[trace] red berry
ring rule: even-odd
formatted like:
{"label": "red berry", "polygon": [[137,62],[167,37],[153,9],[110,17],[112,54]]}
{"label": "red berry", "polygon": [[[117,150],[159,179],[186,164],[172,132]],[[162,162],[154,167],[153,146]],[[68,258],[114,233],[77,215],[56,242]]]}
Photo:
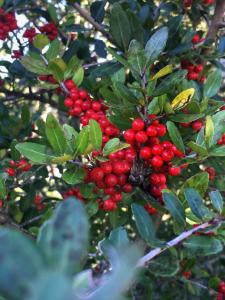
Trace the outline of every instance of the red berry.
{"label": "red berry", "polygon": [[132,190],[132,185],[128,183],[124,185],[122,189],[123,189],[123,192],[128,193],[130,193]]}
{"label": "red berry", "polygon": [[158,137],[159,136],[164,136],[166,133],[166,126],[162,124],[158,124],[156,127]]}
{"label": "red berry", "polygon": [[118,183],[121,187],[122,186],[126,184],[127,182],[127,176],[124,174],[122,174],[118,176],[117,175]]}
{"label": "red berry", "polygon": [[172,161],[170,160],[174,157],[174,153],[170,150],[164,150],[161,155],[161,157],[163,160],[164,161],[169,162],[167,161]]}
{"label": "red berry", "polygon": [[137,119],[135,119],[132,123],[132,129],[135,131],[142,131],[144,129],[145,125],[143,120],[139,118]]}
{"label": "red berry", "polygon": [[105,175],[106,174],[110,174],[112,172],[113,168],[111,163],[109,162],[105,162],[101,164],[101,168]]}
{"label": "red berry", "polygon": [[131,130],[133,129],[129,129],[125,131],[124,134],[124,138],[127,143],[133,143],[135,139],[135,131]]}
{"label": "red berry", "polygon": [[188,81],[189,80],[197,80],[199,75],[197,74],[199,73],[191,72],[187,74]]}
{"label": "red berry", "polygon": [[109,187],[113,187],[117,185],[118,181],[117,176],[113,174],[110,174],[106,176],[105,179],[105,184]]}
{"label": "red berry", "polygon": [[192,127],[195,132],[199,132],[203,126],[203,121],[199,120],[195,121],[194,121],[191,126],[192,126]]}
{"label": "red berry", "polygon": [[67,107],[72,107],[73,105],[73,100],[71,98],[67,97],[64,101],[64,105]]}
{"label": "red berry", "polygon": [[104,172],[103,172],[102,168],[97,167],[91,171],[91,179],[95,182],[103,180],[104,176]]}
{"label": "red berry", "polygon": [[147,142],[148,138],[147,134],[143,131],[140,131],[136,133],[135,138],[138,143],[143,143]]}
{"label": "red berry", "polygon": [[103,205],[103,209],[106,211],[112,211],[116,209],[117,207],[116,203],[110,198],[108,198],[108,199],[104,201]]}
{"label": "red berry", "polygon": [[146,132],[148,136],[153,137],[157,135],[157,131],[155,126],[151,125],[147,128]]}
{"label": "red berry", "polygon": [[156,155],[160,155],[163,151],[163,147],[160,145],[154,145],[152,148],[152,154]]}
{"label": "red berry", "polygon": [[216,175],[216,170],[212,167],[207,167],[205,171],[209,174],[209,178],[210,180],[214,180],[214,179]]}
{"label": "red berry", "polygon": [[204,67],[202,64],[199,64],[194,67],[194,72],[199,73],[201,73],[203,71]]}
{"label": "red berry", "polygon": [[151,162],[152,166],[157,167],[161,167],[163,165],[163,161],[161,157],[162,156],[155,155],[157,156],[154,156],[151,160]]}
{"label": "red berry", "polygon": [[172,176],[179,176],[181,172],[181,168],[179,167],[175,167],[171,166],[170,168],[169,166],[168,173]]}
{"label": "red berry", "polygon": [[113,172],[118,175],[125,173],[126,169],[125,171],[125,166],[123,162],[121,161],[117,161],[113,163]]}
{"label": "red berry", "polygon": [[112,199],[114,202],[118,202],[122,200],[122,194],[119,192],[115,193],[112,197]]}
{"label": "red berry", "polygon": [[149,180],[152,185],[155,185],[160,184],[161,181],[160,178],[159,174],[153,173],[151,175],[150,173]]}
{"label": "red berry", "polygon": [[143,147],[140,151],[140,154],[141,158],[145,160],[145,159],[149,159],[151,157],[152,153],[151,148],[146,146],[147,147]]}
{"label": "red berry", "polygon": [[97,101],[93,101],[92,104],[92,109],[95,111],[100,111],[101,109],[101,103]]}
{"label": "red berry", "polygon": [[199,35],[197,34],[195,34],[192,39],[192,43],[195,44],[199,43],[200,39]]}
{"label": "red berry", "polygon": [[149,204],[146,204],[144,207],[147,212],[151,215],[153,215],[157,213],[157,210]]}
{"label": "red berry", "polygon": [[108,188],[104,188],[104,193],[110,195],[116,194],[115,193],[116,191],[114,187],[106,187]]}
{"label": "red berry", "polygon": [[15,174],[15,170],[11,168],[6,168],[5,170],[8,174],[9,176],[13,177]]}

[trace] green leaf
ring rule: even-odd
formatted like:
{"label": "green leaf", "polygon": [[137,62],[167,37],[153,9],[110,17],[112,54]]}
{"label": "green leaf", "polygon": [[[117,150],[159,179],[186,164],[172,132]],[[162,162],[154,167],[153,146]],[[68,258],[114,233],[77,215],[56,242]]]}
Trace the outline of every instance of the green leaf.
{"label": "green leaf", "polygon": [[148,106],[148,114],[158,114],[160,111],[159,102],[158,97],[154,97],[151,101]]}
{"label": "green leaf", "polygon": [[112,153],[123,149],[129,147],[129,144],[128,144],[121,142],[118,138],[114,138],[110,140],[105,144],[105,145],[103,149],[103,156],[107,156]]}
{"label": "green leaf", "polygon": [[150,245],[154,244],[156,240],[155,230],[153,222],[147,211],[145,210],[143,206],[133,203],[131,207],[132,207],[132,211],[135,221],[138,231],[141,237]]}
{"label": "green leaf", "polygon": [[201,172],[192,176],[185,181],[180,190],[179,195],[183,196],[184,189],[188,188],[192,188],[199,192],[199,193],[203,198],[207,190],[209,181],[209,174],[206,172]]}
{"label": "green leaf", "polygon": [[111,251],[109,255],[109,259],[111,263],[113,271],[108,274],[107,278],[99,287],[99,288],[94,291],[88,299],[89,300],[101,300],[105,299],[110,300],[123,300],[125,299],[121,296],[134,279],[134,276],[137,270],[136,266],[139,256],[140,258],[140,253],[139,249],[133,246],[128,246],[130,247],[126,248],[119,252]]}
{"label": "green leaf", "polygon": [[216,157],[220,157],[225,156],[225,146],[220,146],[218,147],[217,147],[210,151],[209,155],[212,156]]}
{"label": "green leaf", "polygon": [[146,63],[146,59],[144,49],[140,43],[135,40],[132,40],[129,46],[128,55],[128,61],[129,67],[133,75],[136,80],[141,80],[141,77],[143,73]]}
{"label": "green leaf", "polygon": [[23,105],[21,111],[21,117],[24,127],[28,126],[30,122],[30,111],[28,105]]}
{"label": "green leaf", "polygon": [[84,69],[83,67],[79,67],[75,72],[72,79],[76,85],[77,86],[81,86],[79,85],[83,82],[84,74]]}
{"label": "green leaf", "polygon": [[56,154],[61,155],[63,155],[64,154],[66,149],[67,143],[63,130],[56,119],[52,114],[48,114],[46,122],[46,130],[45,130],[47,138],[51,146],[56,153]]}
{"label": "green leaf", "polygon": [[182,81],[185,76],[186,76],[187,72],[183,70],[179,70],[173,73],[172,73],[164,78],[156,88],[153,93],[153,96],[157,96],[165,94],[169,92]]}
{"label": "green leaf", "polygon": [[76,169],[68,170],[64,172],[62,177],[64,181],[68,184],[74,185],[77,184],[82,183],[86,174],[83,168],[74,168]]}
{"label": "green leaf", "polygon": [[216,254],[222,251],[223,249],[222,243],[217,239],[215,237],[201,236],[195,236],[191,237],[187,240],[183,242],[183,244],[189,251],[192,254],[203,256],[212,255]]}
{"label": "green leaf", "polygon": [[206,145],[210,146],[214,135],[214,126],[213,121],[211,117],[212,116],[206,116],[205,129],[205,139]]}
{"label": "green leaf", "polygon": [[168,37],[168,28],[166,27],[162,27],[162,28],[156,31],[150,38],[147,43],[145,47],[145,52],[147,59],[148,64],[153,63],[158,57],[164,49],[165,48]]}
{"label": "green leaf", "polygon": [[191,209],[191,210],[194,214],[196,216],[200,219],[210,219],[212,216],[212,214],[209,210],[204,204],[202,199],[198,192],[196,191],[192,188],[186,188],[185,190],[184,188],[184,193],[186,200],[188,203]]}
{"label": "green leaf", "polygon": [[55,40],[51,42],[47,51],[45,54],[46,57],[48,61],[53,60],[60,54],[61,46],[60,40],[56,39]]}
{"label": "green leaf", "polygon": [[187,144],[194,152],[195,152],[199,155],[203,157],[207,156],[208,154],[208,152],[206,148],[202,146],[201,146],[196,143],[192,141]]}
{"label": "green leaf", "polygon": [[126,229],[122,228],[123,227],[119,227],[111,231],[109,237],[99,242],[99,245],[98,245],[103,253],[107,256],[110,250],[110,248],[114,247],[117,251],[122,250],[129,246],[130,244],[130,242]]}
{"label": "green leaf", "polygon": [[220,213],[222,213],[223,207],[223,199],[221,193],[217,190],[213,190],[215,191],[211,191],[209,194],[210,199],[215,209]]}
{"label": "green leaf", "polygon": [[47,36],[43,34],[38,34],[34,37],[33,44],[34,46],[39,49],[42,49],[49,44],[50,41],[49,40]]}
{"label": "green leaf", "polygon": [[45,63],[41,58],[42,57],[35,57],[35,58],[30,55],[25,55],[27,56],[23,56],[20,61],[23,66],[29,71],[39,75],[51,75],[52,73],[52,71],[48,69]]}
{"label": "green leaf", "polygon": [[50,270],[46,270],[38,279],[32,282],[31,283],[31,293],[28,298],[24,299],[27,300],[48,300],[52,299],[57,300],[67,299],[68,300],[72,300],[74,299],[72,287],[70,281],[66,275],[62,273],[55,271]]}
{"label": "green leaf", "polygon": [[222,74],[221,70],[217,69],[212,73],[210,74],[209,75],[204,85],[204,87],[203,91],[204,97],[208,97],[209,98],[215,95],[219,91],[222,81]]}
{"label": "green leaf", "polygon": [[1,172],[0,174],[0,199],[4,199],[7,195],[5,183],[5,180],[3,178]]}
{"label": "green leaf", "polygon": [[56,58],[51,60],[50,61],[48,67],[53,73],[54,78],[60,83],[63,81],[64,76],[64,72],[66,68],[66,65],[62,58]]}
{"label": "green leaf", "polygon": [[215,145],[225,131],[225,121],[224,123],[225,115],[225,111],[223,110],[216,113],[212,116],[212,120],[214,125],[214,134],[213,139],[211,145]]}
{"label": "green leaf", "polygon": [[169,119],[172,121],[179,123],[186,123],[194,121],[200,119],[204,117],[204,114],[203,113],[199,114],[179,114],[181,113],[177,114],[171,115],[170,114]]}
{"label": "green leaf", "polygon": [[100,151],[102,146],[102,131],[97,121],[91,119],[89,123],[90,127],[89,131],[90,135],[90,141],[93,146],[95,150]]}
{"label": "green leaf", "polygon": [[86,126],[82,128],[82,129],[79,133],[75,141],[75,144],[76,154],[74,155],[79,154],[84,154],[84,152],[87,148],[89,143],[89,128],[90,127]]}
{"label": "green leaf", "polygon": [[71,275],[80,270],[81,264],[87,252],[87,248],[89,235],[89,225],[85,210],[81,202],[74,198],[70,198],[65,201],[60,203],[56,209],[52,218],[41,227],[38,237],[38,244],[43,250],[49,265],[66,274]]}
{"label": "green leaf", "polygon": [[184,228],[186,223],[185,220],[185,214],[184,209],[180,201],[176,196],[175,194],[168,190],[164,190],[162,196],[163,194],[163,199],[167,209],[168,209],[174,219],[177,224],[183,228]]}
{"label": "green leaf", "polygon": [[123,84],[119,82],[114,82],[113,87],[115,93],[120,99],[124,100],[124,103],[129,102],[136,105],[138,102],[138,100],[130,90]]}
{"label": "green leaf", "polygon": [[55,6],[54,5],[50,3],[49,5],[48,3],[48,11],[53,22],[56,24],[58,23],[57,15]]}
{"label": "green leaf", "polygon": [[23,155],[30,160],[35,163],[40,164],[50,163],[55,157],[50,153],[48,149],[45,145],[28,142],[24,142],[26,143],[21,143],[16,145],[16,149]]}
{"label": "green leaf", "polygon": [[177,256],[176,251],[166,251],[168,252],[164,253],[161,254],[157,257],[152,260],[149,265],[149,271],[156,276],[167,277],[171,277],[175,275],[179,272],[180,268],[179,261]]}
{"label": "green leaf", "polygon": [[124,50],[127,50],[131,37],[130,23],[129,22],[127,15],[120,5],[119,3],[115,3],[112,8],[110,15],[110,22],[109,20],[110,26],[110,31],[112,35],[113,39],[119,47],[120,47]]}
{"label": "green leaf", "polygon": [[[25,298],[29,299],[30,291],[30,282],[38,278],[45,267],[44,260],[39,250],[33,242],[33,241],[21,233],[16,231],[5,229],[1,229],[0,236],[0,257],[2,258],[1,262],[0,275],[0,293],[5,299],[20,300]],[[13,288],[11,287],[13,282]]]}
{"label": "green leaf", "polygon": [[166,123],[169,135],[172,141],[178,149],[184,153],[185,152],[185,148],[184,145],[183,140],[180,133],[178,129],[174,123],[170,121],[169,121]]}

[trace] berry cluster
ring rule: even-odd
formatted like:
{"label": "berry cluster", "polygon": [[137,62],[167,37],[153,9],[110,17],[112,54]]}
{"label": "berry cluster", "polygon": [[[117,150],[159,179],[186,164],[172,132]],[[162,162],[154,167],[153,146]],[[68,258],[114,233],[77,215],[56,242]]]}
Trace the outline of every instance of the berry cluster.
{"label": "berry cluster", "polygon": [[219,140],[217,142],[218,145],[225,145],[225,134],[223,134]]}
{"label": "berry cluster", "polygon": [[45,204],[43,203],[43,199],[42,195],[38,194],[37,194],[34,199],[34,204],[38,211],[42,211],[45,207]]}
{"label": "berry cluster", "polygon": [[219,284],[218,289],[217,300],[225,300],[225,282],[223,281],[222,280]]}
{"label": "berry cluster", "polygon": [[23,34],[23,37],[28,39],[29,42],[32,43],[34,38],[37,34],[36,29],[32,27],[33,28],[27,28]]}
{"label": "berry cluster", "polygon": [[209,180],[214,180],[216,175],[216,170],[212,167],[208,167],[204,170],[209,174]]}
{"label": "berry cluster", "polygon": [[13,50],[12,58],[19,59],[23,54],[20,50]]}
{"label": "berry cluster", "polygon": [[64,192],[62,194],[64,200],[68,198],[69,197],[75,196],[76,197],[80,200],[83,201],[85,200],[81,193],[80,192],[79,187],[74,187],[72,188],[71,188]]}
{"label": "berry cluster", "polygon": [[170,141],[166,140],[161,142],[159,138],[164,137],[167,132],[166,126],[163,124],[161,124],[155,115],[150,115],[148,121],[147,119],[145,123],[142,119],[135,119],[132,124],[132,128],[125,131],[124,136],[125,141],[131,145],[138,153],[144,164],[145,169],[151,167],[151,173],[149,176],[150,189],[150,193],[155,197],[161,199],[163,189],[167,188],[166,182],[167,182],[166,174],[173,176],[179,176],[181,172],[181,168],[172,165],[172,160],[175,156],[182,157],[183,153],[179,150]]}
{"label": "berry cluster", "polygon": [[[187,9],[191,8],[193,3],[193,0],[184,0],[183,3],[183,7]],[[214,4],[215,0],[203,0],[202,3],[204,6],[208,6]]]}
{"label": "berry cluster", "polygon": [[132,186],[129,182],[129,175],[133,164],[133,160],[136,156],[136,152],[131,148],[120,150],[109,155],[109,161],[99,163],[97,166],[90,170],[87,170],[87,174],[85,180],[87,182],[94,182],[97,188],[96,192],[102,192],[102,197],[106,196],[106,200],[99,199],[99,207],[104,209],[106,211],[111,211],[117,209],[117,203],[122,200],[122,192],[126,193],[130,193],[132,190]]}
{"label": "berry cluster", "polygon": [[[202,75],[204,68],[203,64],[193,64],[188,60],[182,60],[181,63],[181,67],[182,69],[186,69],[188,71],[187,78],[189,80],[199,81],[204,84],[206,77]],[[192,40],[197,36],[199,37],[198,35],[195,35]]]}
{"label": "berry cluster", "polygon": [[[84,126],[88,125],[90,119],[96,120],[99,124],[101,128],[103,135],[103,140],[102,138],[103,145],[108,142],[109,139],[118,136],[120,133],[119,129],[112,124],[107,117],[106,114],[107,107],[105,105],[102,100],[96,101],[92,99],[85,89],[78,89],[72,80],[67,80],[65,83],[66,88],[69,90],[70,94],[64,101],[65,106],[69,109],[68,114],[75,117],[80,117],[80,121],[83,127]],[[97,154],[96,152],[92,154]]]}
{"label": "berry cluster", "polygon": [[15,16],[15,14],[11,12],[5,12],[3,8],[0,8],[0,40],[4,40],[3,41],[8,38],[9,33],[17,29],[18,28],[17,23]]}
{"label": "berry cluster", "polygon": [[23,172],[21,171],[26,172],[30,170],[31,166],[27,161],[26,159],[22,158],[17,162],[13,161],[15,160],[10,160],[9,162],[9,166],[11,167],[7,167],[5,170],[8,174],[9,176],[13,177],[17,174],[16,173],[21,172]]}
{"label": "berry cluster", "polygon": [[199,132],[203,126],[204,124],[202,120],[196,120],[196,121],[184,123],[180,123],[181,126],[187,128],[192,127],[192,128],[195,132]]}
{"label": "berry cluster", "polygon": [[56,25],[55,26],[54,22],[49,22],[49,23],[42,25],[44,26],[39,27],[40,32],[46,34],[50,41],[53,41],[56,37],[57,39],[58,33],[58,31]]}
{"label": "berry cluster", "polygon": [[156,208],[155,208],[151,205],[148,203],[149,204],[145,204],[144,207],[147,212],[151,215],[155,215],[157,212]]}

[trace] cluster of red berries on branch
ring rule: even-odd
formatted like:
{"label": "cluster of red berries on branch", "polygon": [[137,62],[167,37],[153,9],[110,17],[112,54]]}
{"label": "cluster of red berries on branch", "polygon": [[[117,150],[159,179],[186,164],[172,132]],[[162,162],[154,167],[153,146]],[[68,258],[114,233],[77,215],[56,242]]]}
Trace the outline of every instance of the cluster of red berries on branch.
{"label": "cluster of red berries on branch", "polygon": [[172,165],[172,159],[175,157],[183,157],[184,155],[175,145],[168,140],[159,141],[161,137],[162,138],[166,135],[167,131],[166,126],[159,121],[155,115],[149,115],[149,119],[145,121],[139,118],[134,120],[132,124],[132,128],[125,131],[124,136],[125,141],[131,145],[136,151],[140,156],[143,162],[145,169],[151,168],[151,172],[149,176],[150,192],[153,196],[157,198],[162,199],[162,190],[167,188],[167,184],[166,186],[167,179],[166,175],[168,174],[172,176],[179,176],[181,172],[181,167],[177,167]]}
{"label": "cluster of red berries on branch", "polygon": [[85,182],[94,182],[96,187],[95,192],[98,193],[102,197],[106,197],[104,201],[99,201],[99,207],[107,211],[111,211],[117,209],[117,203],[122,200],[122,192],[126,193],[130,193],[133,188],[129,181],[129,176],[131,169],[133,165],[133,161],[136,155],[135,149],[130,148],[126,149],[120,150],[109,155],[108,158],[109,160],[105,162],[101,162],[96,166],[92,169],[86,169],[86,175]]}
{"label": "cluster of red berries on branch", "polygon": [[218,292],[216,300],[225,300],[225,283],[224,281],[220,281],[218,288]]}
{"label": "cluster of red berries on branch", "polygon": [[3,8],[0,8],[0,40],[4,40],[3,41],[7,38],[10,32],[12,32],[18,28],[17,22],[15,16],[16,15],[12,12],[5,12]]}
{"label": "cluster of red berries on branch", "polygon": [[225,145],[225,134],[223,134],[219,140],[217,142],[218,145]]}
{"label": "cluster of red berries on branch", "polygon": [[69,197],[75,196],[77,198],[82,201],[84,201],[85,200],[81,193],[80,194],[80,190],[79,187],[73,187],[64,192],[62,194],[63,199],[65,200]]}
{"label": "cluster of red berries on branch", "polygon": [[[183,3],[183,7],[187,9],[190,9],[191,8],[193,4],[193,0],[184,0]],[[202,4],[205,6],[207,6],[211,5],[215,3],[215,0],[202,0]]]}
{"label": "cluster of red berries on branch", "polygon": [[31,166],[32,165],[28,163],[26,159],[22,158],[17,162],[13,160],[10,160],[9,163],[9,168],[8,166],[5,170],[11,178],[12,177],[13,177],[20,172],[28,172],[30,170]]}
{"label": "cluster of red berries on branch", "polygon": [[192,131],[199,132],[204,125],[204,122],[201,120],[195,120],[197,121],[182,123],[180,123],[181,126],[185,128],[190,128],[190,127],[194,130]]}
{"label": "cluster of red berries on branch", "polygon": [[209,174],[209,180],[214,180],[216,175],[216,170],[212,167],[208,167],[204,170]]}
{"label": "cluster of red berries on branch", "polygon": [[200,64],[194,64],[189,61],[190,60],[182,60],[181,63],[181,68],[186,70],[188,71],[187,78],[189,80],[198,81],[204,84],[206,77],[203,75],[202,75],[204,68],[203,64],[199,63]]}
{"label": "cluster of red berries on branch", "polygon": [[34,199],[34,204],[38,211],[42,211],[45,207],[45,204],[43,203],[43,199],[42,195],[38,194],[37,194]]}
{"label": "cluster of red berries on branch", "polygon": [[[40,32],[44,34],[46,34],[50,41],[52,41],[57,38],[58,34],[58,30],[56,26],[53,22],[49,22],[39,27]],[[34,38],[38,33],[34,27],[30,27],[32,28],[27,28],[23,34],[23,37],[28,39],[29,42],[32,43],[34,39]]]}
{"label": "cluster of red berries on branch", "polygon": [[[110,122],[106,115],[106,112],[108,108],[101,99],[97,101],[92,99],[86,90],[82,89],[78,89],[72,80],[68,80],[64,83],[66,87],[70,93],[67,97],[64,102],[65,106],[69,109],[68,113],[70,116],[79,117],[81,123],[83,127],[89,124],[90,119],[96,120],[98,122],[103,134],[103,138],[102,139],[103,145],[108,142],[110,138],[117,137],[120,133],[119,129]],[[96,155],[98,154],[96,151],[92,153]]]}
{"label": "cluster of red berries on branch", "polygon": [[23,37],[28,39],[29,42],[32,43],[34,38],[37,34],[36,29],[32,27],[33,28],[27,28],[23,34]]}
{"label": "cluster of red berries on branch", "polygon": [[49,22],[49,23],[42,25],[44,26],[39,27],[40,32],[44,34],[46,34],[50,41],[53,41],[56,37],[57,39],[58,34],[58,30],[55,24],[53,23],[55,22]]}

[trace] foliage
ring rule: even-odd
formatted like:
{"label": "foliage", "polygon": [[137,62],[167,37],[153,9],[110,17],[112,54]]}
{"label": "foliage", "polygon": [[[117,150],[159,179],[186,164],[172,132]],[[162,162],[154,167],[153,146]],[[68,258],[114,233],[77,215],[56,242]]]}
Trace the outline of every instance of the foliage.
{"label": "foliage", "polygon": [[223,249],[225,240],[224,221],[225,114],[224,95],[224,41],[219,24],[223,24],[224,1],[202,0],[134,1],[18,1],[0,0],[0,28],[1,52],[4,58],[0,63],[1,74],[0,91],[0,224],[6,227],[0,230],[1,269],[0,274],[0,296],[3,300],[14,299],[122,299],[215,299],[225,299],[225,281]]}

